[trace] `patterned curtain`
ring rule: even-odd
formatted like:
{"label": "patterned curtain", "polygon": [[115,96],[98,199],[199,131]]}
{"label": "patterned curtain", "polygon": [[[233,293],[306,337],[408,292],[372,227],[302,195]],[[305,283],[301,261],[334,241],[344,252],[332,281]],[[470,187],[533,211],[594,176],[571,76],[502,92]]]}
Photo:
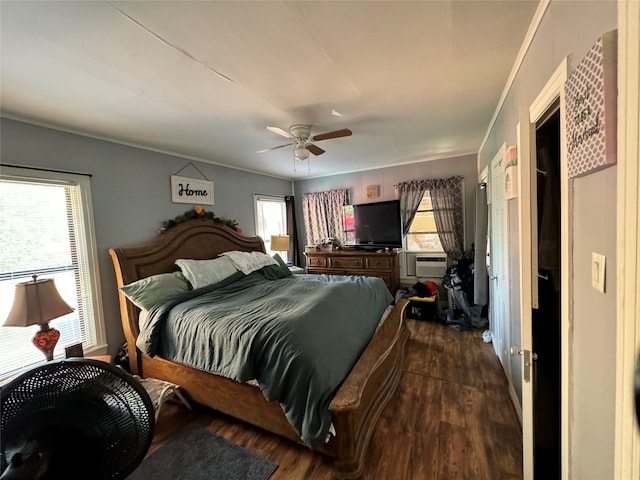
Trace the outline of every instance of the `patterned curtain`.
{"label": "patterned curtain", "polygon": [[433,208],[434,217],[440,240],[443,248],[449,257],[457,261],[461,260],[465,257],[464,246],[464,224],[463,201],[463,176],[455,176],[447,179],[434,179],[428,181]]}
{"label": "patterned curtain", "polygon": [[306,245],[313,245],[317,240],[328,238],[337,238],[342,242],[344,241],[343,220],[343,206],[348,204],[348,191],[344,189],[322,192],[307,194],[303,195],[303,215],[306,233]]}
{"label": "patterned curtain", "polygon": [[401,182],[395,186],[395,190],[396,198],[400,200],[401,215],[403,228],[403,235],[407,235],[420,203],[425,192],[428,188],[429,182],[428,180],[415,180],[417,181]]}

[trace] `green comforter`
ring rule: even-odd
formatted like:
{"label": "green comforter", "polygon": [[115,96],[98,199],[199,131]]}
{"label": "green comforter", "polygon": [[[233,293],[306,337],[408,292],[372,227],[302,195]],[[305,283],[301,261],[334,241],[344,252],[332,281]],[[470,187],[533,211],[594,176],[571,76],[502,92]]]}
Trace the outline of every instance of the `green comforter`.
{"label": "green comforter", "polygon": [[279,402],[290,422],[307,445],[314,447],[326,441],[332,419],[328,407],[335,393],[370,340],[385,310],[392,302],[393,298],[381,279],[371,277],[308,275],[301,275],[267,281],[259,271],[246,276],[239,273],[222,282],[172,297],[165,303],[152,308],[139,336],[137,345],[143,352],[203,370],[215,372],[240,382],[257,379],[267,399]]}

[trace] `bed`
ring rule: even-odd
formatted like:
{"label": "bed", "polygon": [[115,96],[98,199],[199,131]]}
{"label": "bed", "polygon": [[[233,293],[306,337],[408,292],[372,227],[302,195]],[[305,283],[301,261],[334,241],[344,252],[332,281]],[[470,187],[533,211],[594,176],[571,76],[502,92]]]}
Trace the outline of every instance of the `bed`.
{"label": "bed", "polygon": [[[405,300],[393,306],[382,323],[374,329],[374,334],[330,400],[329,407],[334,435],[328,436],[328,441],[313,445],[313,449],[335,458],[334,469],[336,478],[353,479],[362,477],[367,446],[380,414],[397,387],[402,372],[405,345],[409,336],[404,319]],[[128,348],[131,372],[140,376],[168,381],[180,385],[192,400],[291,440],[308,445],[292,425],[278,402],[268,401],[262,389],[253,382],[242,382],[163,358],[159,355],[151,356],[144,353],[137,345],[140,329],[140,310],[121,290],[119,296],[122,324]],[[179,259],[207,260],[216,258],[224,252],[236,251],[249,252],[266,252],[261,237],[246,237],[225,226],[209,221],[194,219],[180,224],[159,235],[148,244],[131,247],[110,249],[119,288],[149,277],[179,270],[175,263]]]}

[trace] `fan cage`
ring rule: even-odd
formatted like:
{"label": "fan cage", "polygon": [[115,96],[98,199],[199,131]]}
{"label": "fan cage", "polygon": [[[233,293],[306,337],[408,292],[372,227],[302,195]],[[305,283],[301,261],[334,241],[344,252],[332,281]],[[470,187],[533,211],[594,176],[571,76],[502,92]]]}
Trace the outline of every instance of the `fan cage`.
{"label": "fan cage", "polygon": [[[78,472],[78,477],[101,479],[123,479],[136,468],[145,456],[152,441],[155,421],[153,404],[147,392],[131,375],[119,368],[98,360],[84,359],[68,359],[45,364],[25,373],[11,382],[0,391],[1,409],[0,439],[2,437],[2,451],[3,463],[7,463],[24,445],[25,441],[35,441],[49,445],[60,442],[60,447],[51,446],[61,458],[65,456],[68,469],[78,465],[91,468],[91,472]],[[89,458],[75,458],[73,449]],[[70,479],[69,471],[63,471],[62,476]]]}

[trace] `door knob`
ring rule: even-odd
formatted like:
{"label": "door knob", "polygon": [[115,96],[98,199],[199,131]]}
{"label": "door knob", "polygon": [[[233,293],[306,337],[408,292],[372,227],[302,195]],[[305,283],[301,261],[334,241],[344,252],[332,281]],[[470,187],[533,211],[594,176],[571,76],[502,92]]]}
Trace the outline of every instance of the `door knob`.
{"label": "door knob", "polygon": [[[523,356],[525,352],[525,351],[515,346],[511,346],[510,349],[510,354],[513,356]],[[535,360],[538,358],[536,353],[532,352],[533,353],[530,353],[532,359]]]}
{"label": "door knob", "polygon": [[523,356],[523,378],[525,382],[529,382],[531,380],[531,376],[532,362],[538,358],[536,353],[513,346],[510,347],[510,352],[512,356]]}

